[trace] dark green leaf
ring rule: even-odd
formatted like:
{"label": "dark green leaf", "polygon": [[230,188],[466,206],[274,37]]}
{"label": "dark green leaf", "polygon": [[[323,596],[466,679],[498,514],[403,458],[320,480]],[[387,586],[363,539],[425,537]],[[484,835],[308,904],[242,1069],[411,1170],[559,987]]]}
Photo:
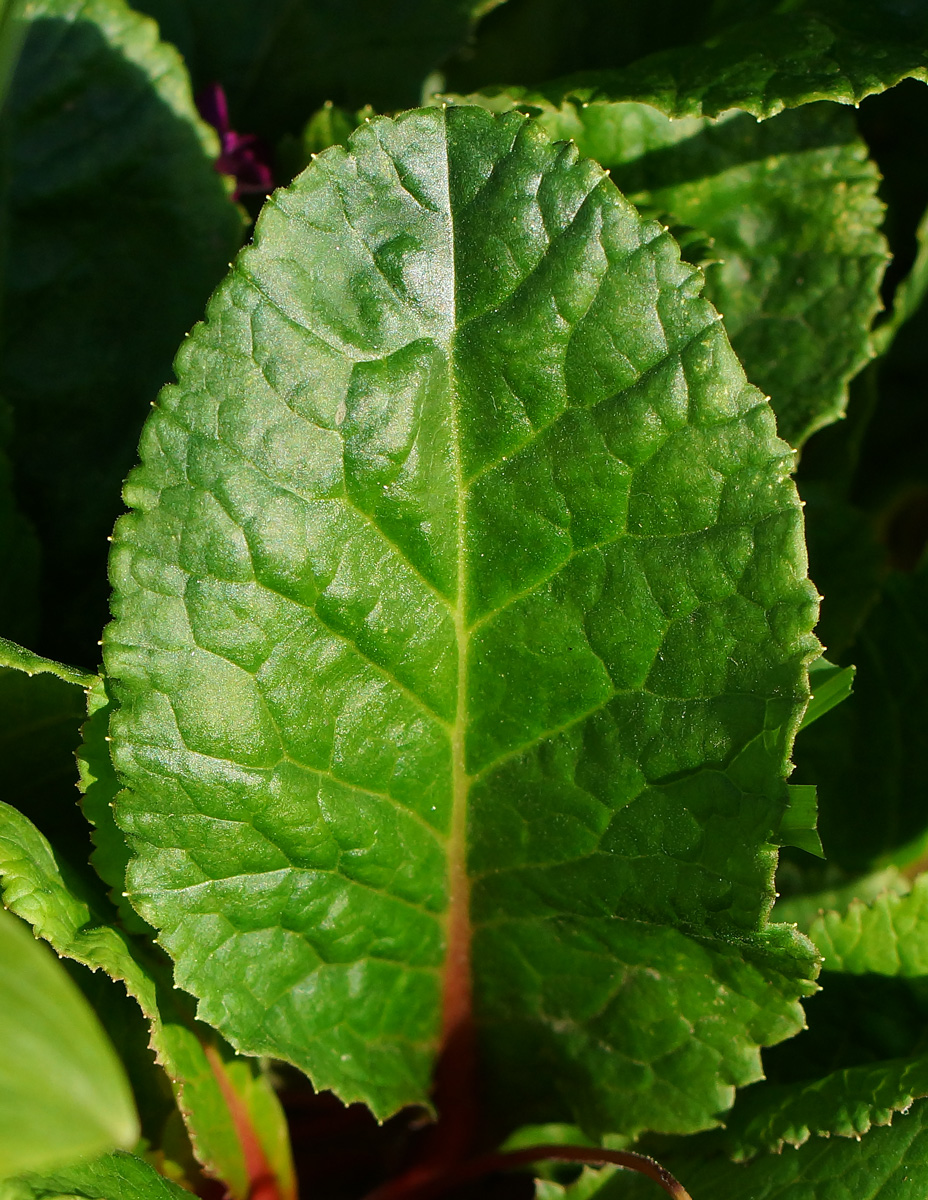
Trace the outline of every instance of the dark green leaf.
{"label": "dark green leaf", "polygon": [[176,961],[177,982],[201,998],[200,1013],[246,1052],[288,1058],[347,1100],[364,1099],[380,1116],[426,1097],[445,1025],[468,1019],[467,939],[472,935],[474,1009],[489,1101],[506,1122],[562,1120],[624,1132],[705,1127],[760,1070],[758,1048],[796,1031],[814,965],[807,943],[766,923],[792,731],[804,704],[815,598],[804,576],[800,510],[768,405],[748,383],[694,272],[661,226],[641,220],[599,169],[516,113],[494,118],[477,108],[433,108],[363,125],[344,150],[332,148],[265,208],[254,237],[177,359],[180,386],[164,391],[143,435],[143,464],[130,479],[112,561],[117,619],[104,640],[117,711],[110,722],[115,767],[127,787],[115,810],[135,852],[126,890]]}
{"label": "dark green leaf", "polygon": [[567,98],[585,102],[632,100],[651,104],[670,116],[715,116],[734,107],[764,118],[788,108],[824,99],[852,105],[909,77],[928,80],[928,11],[922,0],[901,4],[893,0],[786,0],[761,17],[732,25],[700,45],[684,45],[648,56],[621,69],[578,72],[539,87],[517,89],[525,103],[544,100],[559,104]]}
{"label": "dark green leaf", "polygon": [[500,0],[397,0],[387,5],[378,0],[357,0],[350,4],[319,0],[216,0],[140,0],[136,6],[158,20],[164,37],[180,47],[198,88],[219,82],[226,90],[235,127],[274,139],[286,132],[297,134],[315,108],[329,100],[351,109],[370,103],[380,109],[397,109],[419,102],[422,82],[433,68],[467,40],[476,19]]}
{"label": "dark green leaf", "polygon": [[34,0],[29,7],[29,28],[11,88],[6,115],[10,184],[5,216],[9,249],[2,283],[4,310],[0,348],[0,389],[15,409],[13,449],[21,507],[36,525],[44,548],[41,647],[54,655],[96,665],[98,632],[105,619],[105,542],[120,507],[119,486],[132,461],[142,420],[159,387],[170,377],[171,356],[240,242],[241,222],[222,178],[212,169],[217,139],[196,117],[184,68],[174,49],[158,42],[156,28],[120,0]]}
{"label": "dark green leaf", "polygon": [[113,1049],[93,1011],[46,947],[38,945],[27,927],[0,908],[0,1179],[25,1172],[58,1167],[83,1156],[135,1145],[139,1126],[125,1074]]}
{"label": "dark green leaf", "polygon": [[928,792],[928,740],[925,736],[925,679],[928,662],[928,562],[912,574],[895,573],[886,582],[882,598],[869,616],[854,646],[845,654],[855,662],[857,670],[853,695],[802,733],[796,744],[797,782],[817,782],[819,805],[819,830],[827,857],[847,871],[860,874],[892,862],[902,865],[915,861],[922,852],[928,821],[923,798]]}
{"label": "dark green leaf", "polygon": [[[734,1163],[721,1155],[701,1161],[682,1152],[664,1163],[680,1178],[693,1197],[720,1200],[897,1200],[919,1197],[928,1190],[928,1101],[916,1104],[908,1115],[897,1114],[890,1127],[874,1129],[858,1141],[854,1138],[813,1139],[798,1149],[784,1148],[781,1153],[764,1155],[747,1164]],[[621,1172],[611,1178],[597,1194],[597,1200],[655,1200],[654,1184]]]}

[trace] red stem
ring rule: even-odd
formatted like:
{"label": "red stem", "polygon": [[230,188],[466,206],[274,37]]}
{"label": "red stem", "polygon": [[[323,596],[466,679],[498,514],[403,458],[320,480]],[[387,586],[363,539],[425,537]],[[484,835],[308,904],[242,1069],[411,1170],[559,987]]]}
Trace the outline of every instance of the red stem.
{"label": "red stem", "polygon": [[431,1200],[445,1192],[492,1173],[546,1159],[585,1163],[593,1165],[616,1165],[652,1178],[675,1200],[692,1200],[685,1189],[665,1168],[649,1157],[629,1151],[610,1150],[593,1147],[542,1144],[514,1151],[491,1153],[465,1163],[442,1174],[423,1166],[379,1187],[369,1194],[366,1200]]}

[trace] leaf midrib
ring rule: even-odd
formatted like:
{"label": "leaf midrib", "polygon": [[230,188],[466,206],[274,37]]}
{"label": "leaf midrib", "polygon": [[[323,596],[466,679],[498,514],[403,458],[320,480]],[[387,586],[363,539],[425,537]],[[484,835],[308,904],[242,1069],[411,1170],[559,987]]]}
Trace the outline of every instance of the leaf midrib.
{"label": "leaf midrib", "polygon": [[465,740],[467,723],[467,653],[470,636],[466,613],[466,524],[465,501],[467,486],[464,476],[461,447],[458,401],[454,364],[457,304],[456,253],[454,219],[450,194],[450,165],[448,151],[447,109],[445,104],[441,110],[445,157],[445,195],[452,276],[451,296],[453,306],[449,325],[448,354],[449,409],[452,464],[456,495],[456,598],[452,615],[457,651],[457,690],[454,721],[451,731],[452,796],[448,857],[449,904],[447,922],[447,944],[442,1004],[442,1045],[447,1046],[451,1038],[469,1028],[472,1018],[472,996],[470,904],[470,883],[467,871],[467,804],[471,780],[467,773]]}

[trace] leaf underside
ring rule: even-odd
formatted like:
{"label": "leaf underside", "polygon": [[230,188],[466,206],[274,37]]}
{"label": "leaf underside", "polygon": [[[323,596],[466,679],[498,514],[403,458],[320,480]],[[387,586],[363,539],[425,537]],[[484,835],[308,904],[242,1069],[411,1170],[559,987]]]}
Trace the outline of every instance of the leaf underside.
{"label": "leaf underside", "polygon": [[126,890],[175,960],[177,982],[200,998],[200,1014],[246,1052],[287,1058],[346,1100],[363,1099],[379,1117],[426,1098],[445,1019],[468,1012],[467,945],[487,1099],[508,1121],[570,1119],[596,1130],[704,1128],[760,1070],[758,1048],[796,1031],[815,962],[809,945],[788,929],[766,927],[790,741],[805,701],[816,597],[805,577],[800,510],[768,404],[748,383],[694,271],[661,225],[641,219],[602,171],[519,116],[459,107],[372,121],[272,198],[245,250],[176,360],[179,385],[165,390],[146,427],[113,545],[114,614],[103,648],[117,708],[110,725],[115,768],[126,788],[115,809],[134,851]]}

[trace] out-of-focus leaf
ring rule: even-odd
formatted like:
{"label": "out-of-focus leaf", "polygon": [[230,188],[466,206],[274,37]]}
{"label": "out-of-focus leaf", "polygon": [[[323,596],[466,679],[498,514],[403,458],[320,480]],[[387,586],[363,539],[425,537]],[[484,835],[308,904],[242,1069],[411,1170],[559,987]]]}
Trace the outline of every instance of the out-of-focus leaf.
{"label": "out-of-focus leaf", "polygon": [[252,1062],[238,1059],[194,1018],[185,997],[171,987],[164,962],[129,939],[98,903],[84,898],[80,883],[58,863],[49,843],[22,814],[0,803],[0,871],[5,905],[34,926],[37,935],[48,940],[57,952],[125,983],[151,1024],[151,1045],[174,1086],[178,1106],[184,1115],[194,1152],[205,1170],[225,1182],[235,1200],[244,1200],[263,1178],[269,1199],[288,1200],[294,1195],[294,1180],[285,1120],[269,1083]]}
{"label": "out-of-focus leaf", "polygon": [[827,970],[855,974],[873,974],[908,977],[928,976],[928,876],[920,875],[916,879],[910,892],[903,896],[890,889],[868,903],[855,900],[843,911],[825,911],[814,920],[808,932],[823,956]]}
{"label": "out-of-focus leaf", "polygon": [[183,64],[172,48],[159,42],[155,26],[119,0],[30,0],[25,42],[13,79],[6,111],[5,168],[10,179],[4,218],[7,247],[2,284],[4,317],[0,326],[0,390],[15,410],[12,448],[20,506],[37,528],[43,546],[40,647],[55,656],[96,665],[98,632],[105,620],[105,557],[107,537],[120,507],[119,486],[132,461],[141,423],[158,389],[169,377],[173,350],[198,313],[240,241],[241,220],[212,164],[218,148],[214,133],[197,118]]}
{"label": "out-of-focus leaf", "polygon": [[180,384],[163,392],[143,436],[143,464],[130,478],[112,560],[117,620],[104,639],[116,710],[110,724],[114,765],[126,787],[115,810],[134,852],[126,891],[175,959],[178,982],[201,998],[200,1012],[246,1052],[288,1058],[347,1100],[364,1099],[379,1117],[426,1098],[442,1034],[469,1020],[468,940],[486,1104],[503,1123],[565,1119],[594,1130],[691,1129],[709,1125],[759,1069],[758,1047],[794,1032],[815,966],[806,942],[766,923],[792,733],[804,705],[815,598],[806,580],[791,455],[761,394],[749,386],[694,272],[661,225],[642,220],[601,171],[518,114],[438,106],[364,124],[344,149],[331,148],[263,210],[255,235],[177,359]]}
{"label": "out-of-focus leaf", "polygon": [[117,1153],[49,1173],[34,1174],[0,1184],[0,1200],[105,1200],[189,1200],[191,1193],[166,1179],[145,1161],[127,1153]]}
{"label": "out-of-focus leaf", "polygon": [[819,830],[827,857],[850,873],[863,874],[879,866],[910,863],[919,857],[928,827],[924,798],[928,791],[928,740],[925,736],[926,720],[925,684],[928,656],[928,562],[911,574],[895,573],[887,579],[881,597],[847,655],[857,666],[853,696],[802,732],[796,743],[796,782],[816,782],[819,802]]}
{"label": "out-of-focus leaf", "polygon": [[180,0],[139,0],[136,6],[157,19],[164,37],[179,46],[198,88],[218,81],[226,89],[234,126],[275,140],[283,133],[297,134],[313,111],[328,100],[351,110],[369,103],[382,111],[403,108],[419,101],[422,80],[454,50],[467,41],[477,18],[501,1],[492,0],[364,0],[347,3],[327,0]]}
{"label": "out-of-focus leaf", "polygon": [[38,944],[26,926],[0,908],[0,1180],[19,1173],[57,1167],[81,1157],[133,1146],[138,1138],[138,1121],[123,1068],[92,1009],[46,947]]}

